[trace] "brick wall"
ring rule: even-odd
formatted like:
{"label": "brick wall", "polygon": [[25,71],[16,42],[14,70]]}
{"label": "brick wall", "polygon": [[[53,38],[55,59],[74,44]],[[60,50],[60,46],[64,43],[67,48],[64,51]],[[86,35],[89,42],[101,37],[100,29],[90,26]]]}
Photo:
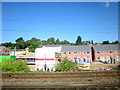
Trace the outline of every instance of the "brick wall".
{"label": "brick wall", "polygon": [[70,52],[72,53],[70,55],[68,51],[67,53],[66,51],[66,54],[64,54],[65,52],[63,52],[61,53],[61,57],[62,61],[65,57],[69,58],[74,61],[74,58],[77,57],[78,58],[79,57],[83,59],[84,57],[88,57],[88,58],[92,59],[92,57],[91,52],[87,53],[88,52],[77,52],[75,55],[74,52]]}
{"label": "brick wall", "polygon": [[[95,54],[95,60],[98,60],[107,61],[111,59],[113,59],[117,60],[118,56],[118,51],[101,51],[103,52],[99,51],[101,52],[97,52],[93,53]],[[120,51],[119,52],[120,54]],[[100,57],[100,58],[99,59],[99,57]],[[103,58],[102,59],[102,57],[103,57]],[[111,57],[111,58],[110,59],[110,57]]]}

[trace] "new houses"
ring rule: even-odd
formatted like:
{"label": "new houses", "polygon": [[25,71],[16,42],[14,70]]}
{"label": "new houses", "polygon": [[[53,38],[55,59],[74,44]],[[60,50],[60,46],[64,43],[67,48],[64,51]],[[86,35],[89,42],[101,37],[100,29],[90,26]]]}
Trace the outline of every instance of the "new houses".
{"label": "new houses", "polygon": [[119,61],[120,61],[120,50],[119,46],[120,44],[109,44],[105,45],[78,45],[74,46],[68,45],[46,45],[41,48],[37,48],[35,49],[35,53],[31,53],[27,51],[29,50],[27,48],[25,52],[24,50],[22,54],[21,50],[18,54],[16,51],[16,58],[19,59],[26,59],[28,60],[27,63],[30,67],[32,67],[33,70],[39,70],[46,71],[50,70],[51,71],[55,71],[55,66],[63,60],[63,59],[68,58],[68,60],[72,60],[72,61],[77,63],[78,65],[81,64],[91,64],[93,62],[99,62],[107,64],[116,63]]}

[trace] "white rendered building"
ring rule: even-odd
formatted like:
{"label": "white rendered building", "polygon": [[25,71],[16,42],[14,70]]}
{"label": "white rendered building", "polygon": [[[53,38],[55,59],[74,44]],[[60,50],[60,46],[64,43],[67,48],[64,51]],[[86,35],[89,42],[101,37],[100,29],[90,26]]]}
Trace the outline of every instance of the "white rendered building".
{"label": "white rendered building", "polygon": [[37,48],[35,51],[35,60],[36,70],[45,71],[49,71],[47,70],[51,71],[55,71],[55,66],[54,68],[55,64],[55,54],[56,52],[60,53],[61,50],[61,46],[49,46],[51,47],[47,46],[43,46],[42,48]]}

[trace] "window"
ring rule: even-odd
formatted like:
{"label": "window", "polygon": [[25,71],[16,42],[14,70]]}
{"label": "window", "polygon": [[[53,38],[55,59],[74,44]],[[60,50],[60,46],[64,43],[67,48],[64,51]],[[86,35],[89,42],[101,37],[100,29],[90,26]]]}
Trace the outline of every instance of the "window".
{"label": "window", "polygon": [[100,59],[100,57],[97,57],[97,59]]}
{"label": "window", "polygon": [[86,52],[89,53],[91,52]]}
{"label": "window", "polygon": [[67,58],[70,60],[71,60],[71,57]]}
{"label": "window", "polygon": [[71,54],[71,52],[67,53],[70,54]]}
{"label": "window", "polygon": [[59,62],[61,62],[61,59],[58,59]]}
{"label": "window", "polygon": [[86,53],[85,51],[84,54]]}
{"label": "window", "polygon": [[110,53],[113,53],[111,50]]}
{"label": "window", "polygon": [[77,54],[77,52],[74,52],[74,54]]}
{"label": "window", "polygon": [[66,54],[66,52],[63,53]]}
{"label": "window", "polygon": [[74,61],[77,62],[77,57],[74,57]]}
{"label": "window", "polygon": [[80,52],[77,53],[80,54]]}
{"label": "window", "polygon": [[104,57],[100,57],[101,60],[104,60]]}
{"label": "window", "polygon": [[101,52],[96,52],[99,54]]}
{"label": "window", "polygon": [[91,58],[89,56],[86,58]]}
{"label": "window", "polygon": [[74,60],[77,60],[77,57],[74,57]]}
{"label": "window", "polygon": [[82,61],[81,60],[80,56],[79,58],[78,56],[78,62]]}
{"label": "window", "polygon": [[108,60],[111,58],[108,56],[105,58]]}
{"label": "window", "polygon": [[86,59],[84,57],[83,61],[86,62]]}

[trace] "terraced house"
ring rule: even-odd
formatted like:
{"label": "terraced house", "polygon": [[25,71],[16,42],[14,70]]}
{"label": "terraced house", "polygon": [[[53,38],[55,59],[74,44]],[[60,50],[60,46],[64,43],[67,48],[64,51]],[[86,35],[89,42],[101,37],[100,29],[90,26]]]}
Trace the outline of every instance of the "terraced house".
{"label": "terraced house", "polygon": [[115,63],[120,60],[120,56],[119,53],[120,55],[120,50],[119,46],[120,46],[119,44],[110,44],[112,45],[108,44],[109,45],[93,45],[92,48],[93,54],[92,52],[93,59],[92,57],[93,61],[97,61],[95,60],[100,61],[107,61],[109,63]]}
{"label": "terraced house", "polygon": [[91,46],[89,45],[82,45],[80,46],[62,46],[61,51],[61,57],[62,61],[64,58],[69,58],[67,59],[74,61],[72,62],[80,63],[84,63],[82,62],[87,63],[93,62],[92,61],[92,55]]}

